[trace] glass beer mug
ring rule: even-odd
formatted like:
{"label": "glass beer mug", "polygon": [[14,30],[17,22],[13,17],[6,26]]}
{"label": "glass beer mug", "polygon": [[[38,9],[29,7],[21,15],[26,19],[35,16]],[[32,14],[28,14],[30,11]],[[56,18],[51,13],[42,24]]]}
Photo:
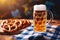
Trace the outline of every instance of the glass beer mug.
{"label": "glass beer mug", "polygon": [[[46,5],[41,4],[39,5],[34,5],[34,10],[33,14],[34,26],[34,31],[37,32],[46,32],[46,28],[47,18],[47,14]],[[52,12],[50,12],[52,16],[53,18],[53,16]],[[52,20],[52,18],[51,18],[49,24]]]}

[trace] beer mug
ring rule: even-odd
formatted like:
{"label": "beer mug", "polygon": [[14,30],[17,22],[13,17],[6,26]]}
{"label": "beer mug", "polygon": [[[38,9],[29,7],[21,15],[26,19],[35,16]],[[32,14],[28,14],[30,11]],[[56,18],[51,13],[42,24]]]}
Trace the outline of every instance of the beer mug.
{"label": "beer mug", "polygon": [[[46,5],[41,4],[39,5],[34,5],[33,17],[34,23],[34,31],[37,32],[46,32],[46,28],[47,18],[47,12]],[[53,17],[53,13],[51,11],[49,12],[52,17],[48,23],[52,22]]]}

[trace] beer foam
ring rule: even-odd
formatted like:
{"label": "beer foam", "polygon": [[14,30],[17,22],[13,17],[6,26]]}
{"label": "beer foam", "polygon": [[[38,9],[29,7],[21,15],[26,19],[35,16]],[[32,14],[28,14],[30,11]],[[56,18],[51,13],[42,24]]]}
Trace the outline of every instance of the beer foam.
{"label": "beer foam", "polygon": [[46,10],[46,5],[42,4],[38,5],[34,5],[34,10]]}

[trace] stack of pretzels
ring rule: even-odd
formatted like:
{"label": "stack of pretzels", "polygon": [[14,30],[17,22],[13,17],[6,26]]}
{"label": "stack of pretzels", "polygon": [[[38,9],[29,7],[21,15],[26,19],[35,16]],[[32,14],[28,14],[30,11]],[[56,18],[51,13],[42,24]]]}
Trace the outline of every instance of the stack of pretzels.
{"label": "stack of pretzels", "polygon": [[19,30],[23,29],[31,25],[31,22],[28,20],[24,19],[18,20],[14,20],[10,19],[8,20],[3,20],[1,24],[1,28],[2,27],[4,32],[15,32]]}

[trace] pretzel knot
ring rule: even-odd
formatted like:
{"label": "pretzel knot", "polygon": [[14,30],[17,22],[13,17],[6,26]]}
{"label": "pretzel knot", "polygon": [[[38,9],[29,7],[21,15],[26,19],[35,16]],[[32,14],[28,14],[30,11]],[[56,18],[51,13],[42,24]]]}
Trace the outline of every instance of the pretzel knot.
{"label": "pretzel knot", "polygon": [[3,27],[5,32],[13,32],[17,30],[17,25],[15,25],[15,24],[11,26],[7,24],[3,24],[5,25]]}
{"label": "pretzel knot", "polygon": [[5,21],[2,21],[1,25],[7,24],[8,23],[7,20],[3,20]]}
{"label": "pretzel knot", "polygon": [[19,30],[23,29],[29,26],[30,26],[31,23],[29,23],[31,22],[25,19],[21,19],[23,20],[4,20],[1,25],[1,27],[2,27],[4,32],[15,32]]}
{"label": "pretzel knot", "polygon": [[14,24],[16,24],[18,28],[22,26],[22,22],[18,20],[17,22],[16,20]]}

